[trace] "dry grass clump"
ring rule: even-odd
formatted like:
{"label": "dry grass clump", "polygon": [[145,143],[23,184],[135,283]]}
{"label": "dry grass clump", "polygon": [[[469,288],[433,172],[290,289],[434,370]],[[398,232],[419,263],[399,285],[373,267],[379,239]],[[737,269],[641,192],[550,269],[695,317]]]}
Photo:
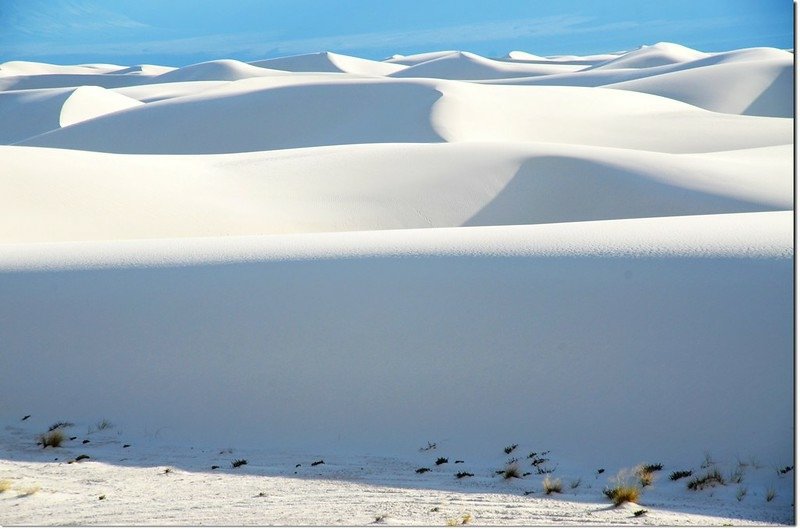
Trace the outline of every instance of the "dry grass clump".
{"label": "dry grass clump", "polygon": [[49,446],[52,447],[60,447],[62,443],[66,440],[66,437],[62,430],[57,429],[46,432],[39,437],[39,443],[45,448]]}
{"label": "dry grass clump", "polygon": [[5,480],[0,480],[0,493],[6,492],[7,491],[11,489],[12,484],[11,480],[3,479]]}
{"label": "dry grass clump", "polygon": [[40,491],[41,487],[37,485],[29,487],[20,490],[20,495],[19,493],[18,497],[27,497],[32,495]]}
{"label": "dry grass clump", "polygon": [[607,487],[602,491],[612,502],[615,507],[628,502],[633,503],[637,503],[640,497],[642,491],[641,480],[636,469],[633,472],[625,470],[619,472],[615,479],[612,487]]}
{"label": "dry grass clump", "polygon": [[642,487],[646,487],[652,485],[654,480],[654,473],[663,469],[663,465],[660,463],[655,464],[642,464],[635,468],[635,473],[639,480]]}
{"label": "dry grass clump", "polygon": [[542,482],[543,491],[548,495],[554,492],[557,493],[562,493],[562,481],[559,479],[549,477],[551,476],[546,476]]}

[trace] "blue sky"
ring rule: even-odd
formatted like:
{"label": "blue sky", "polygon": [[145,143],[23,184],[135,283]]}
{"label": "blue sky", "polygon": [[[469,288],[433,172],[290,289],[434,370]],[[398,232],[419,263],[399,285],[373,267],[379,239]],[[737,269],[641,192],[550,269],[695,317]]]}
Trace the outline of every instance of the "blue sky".
{"label": "blue sky", "polygon": [[598,53],[625,50],[662,41],[675,42],[707,52],[758,46],[793,48],[793,3],[787,0],[259,0],[0,0],[0,61],[29,60],[61,64],[94,63],[184,65],[213,59],[232,58],[245,61],[326,50],[380,60],[394,53],[404,54],[449,49],[471,51],[486,56],[502,56],[514,49],[542,55]]}

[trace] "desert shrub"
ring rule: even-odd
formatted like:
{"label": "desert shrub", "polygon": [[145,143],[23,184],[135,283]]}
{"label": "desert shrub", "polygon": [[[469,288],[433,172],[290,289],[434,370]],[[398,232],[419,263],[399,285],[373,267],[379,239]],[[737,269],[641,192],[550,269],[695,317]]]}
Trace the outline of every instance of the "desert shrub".
{"label": "desert shrub", "polygon": [[521,478],[522,476],[517,465],[516,464],[512,464],[507,466],[504,470],[501,471],[503,478],[507,480],[513,478]]}
{"label": "desert shrub", "polygon": [[636,477],[637,477],[642,487],[646,487],[652,485],[654,478],[654,472],[650,470],[651,466],[647,465],[639,465],[635,470]]}
{"label": "desert shrub", "polygon": [[552,477],[548,476],[544,478],[542,483],[543,491],[548,495],[554,492],[557,493],[562,493],[562,483],[560,479],[550,478]]}
{"label": "desert shrub", "polygon": [[685,477],[689,477],[692,476],[693,472],[692,470],[681,470],[679,471],[675,471],[670,474],[669,479],[672,481],[676,481]]}
{"label": "desert shrub", "polygon": [[439,457],[435,462],[436,465],[438,466],[449,462],[448,458],[443,457]]}
{"label": "desert shrub", "polygon": [[232,464],[232,468],[237,468],[239,467],[247,464],[247,460],[243,459],[239,459],[232,461],[231,466]]}
{"label": "desert shrub", "polygon": [[663,465],[660,463],[656,463],[658,464],[651,464],[643,465],[642,467],[645,472],[653,473],[657,471],[661,471],[663,469]]}
{"label": "desert shrub", "polygon": [[782,475],[786,474],[794,469],[794,466],[787,466],[783,468],[778,470],[778,473]]}
{"label": "desert shrub", "polygon": [[66,437],[63,432],[59,429],[54,429],[56,430],[51,430],[44,434],[39,437],[39,441],[42,445],[43,448],[52,447],[60,447],[63,443],[65,441]]}
{"label": "desert shrub", "polygon": [[644,509],[639,509],[641,510],[638,510],[633,513],[634,517],[640,517],[647,513],[648,511]]}
{"label": "desert shrub", "polygon": [[724,485],[725,481],[720,472],[717,468],[713,468],[705,474],[701,476],[697,476],[687,483],[687,487],[691,490],[702,490],[707,487],[712,487],[718,485]]}
{"label": "desert shrub", "polygon": [[475,475],[469,472],[461,471],[457,473],[456,472],[455,476],[458,480],[459,479],[466,477],[472,477]]}
{"label": "desert shrub", "polygon": [[12,482],[10,480],[4,479],[5,480],[0,480],[0,493],[6,492],[7,491],[11,489]]}
{"label": "desert shrub", "polygon": [[53,424],[48,428],[48,431],[54,431],[60,429],[68,428],[74,426],[74,424],[69,422],[60,421]]}
{"label": "desert shrub", "polygon": [[619,472],[615,478],[611,487],[607,487],[603,489],[603,493],[610,499],[615,506],[619,506],[627,502],[637,503],[641,494],[641,487],[640,480],[635,471],[624,470]]}
{"label": "desert shrub", "polygon": [[419,474],[421,474],[432,471],[430,470],[432,469],[425,467],[421,467],[415,470],[415,472]]}
{"label": "desert shrub", "polygon": [[746,496],[747,492],[747,488],[745,487],[739,487],[737,490],[736,497],[737,501],[741,502],[744,497]]}
{"label": "desert shrub", "polygon": [[[315,466],[322,465],[320,464],[325,464],[324,461],[325,460],[319,460],[312,462],[310,466],[314,467]],[[246,465],[246,462],[245,463]]]}
{"label": "desert shrub", "polygon": [[513,444],[509,446],[505,446],[504,451],[507,455],[508,454],[512,453],[518,446],[517,444]]}

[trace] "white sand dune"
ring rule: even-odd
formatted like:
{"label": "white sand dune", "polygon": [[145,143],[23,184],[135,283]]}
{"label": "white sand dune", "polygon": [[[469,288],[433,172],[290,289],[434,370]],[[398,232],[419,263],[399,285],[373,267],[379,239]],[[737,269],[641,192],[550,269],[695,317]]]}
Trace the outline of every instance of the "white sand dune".
{"label": "white sand dune", "polygon": [[31,74],[13,75],[0,77],[0,91],[17,90],[26,90],[52,88],[60,88],[86,86],[97,86],[105,88],[115,88],[150,83],[160,75],[160,71],[156,74],[140,74],[134,73],[127,75],[123,74],[107,73],[94,74],[88,73],[81,73]]}
{"label": "white sand dune", "polygon": [[[696,59],[679,61],[677,54],[673,54],[673,62],[642,68],[590,68],[572,73],[522,78],[482,81],[489,84],[602,87],[632,90],[666,97],[717,112],[774,117],[792,117],[794,85],[793,73],[793,56],[785,51],[772,48],[753,48],[706,55]],[[647,52],[652,48],[637,50]]]}
{"label": "white sand dune", "polygon": [[258,67],[295,72],[317,72],[346,73],[369,76],[385,76],[402,70],[403,66],[388,64],[384,62],[373,61],[329,52],[316,53],[290,56],[251,62],[250,64]]}
{"label": "white sand dune", "polygon": [[544,57],[526,52],[522,51],[515,50],[508,53],[505,58],[508,59],[520,61],[545,61],[548,60]]}
{"label": "white sand dune", "polygon": [[[256,438],[262,448],[327,451],[412,452],[425,440],[448,440],[449,452],[479,457],[519,438],[557,449],[562,459],[589,465],[627,465],[652,457],[678,460],[712,447],[718,457],[750,452],[773,461],[792,461],[792,401],[784,396],[792,381],[792,292],[785,287],[792,274],[792,212],[778,212],[507,227],[406,230],[344,234],[5,246],[0,254],[0,289],[6,302],[0,308],[0,324],[6,349],[15,353],[14,367],[0,375],[5,391],[4,414],[19,410],[89,421],[88,413],[155,430],[167,427],[167,437],[220,446],[243,445]],[[60,399],[28,389],[45,386]],[[592,428],[592,444],[585,443],[585,428]],[[486,434],[474,436],[478,424]]]}
{"label": "white sand dune", "polygon": [[410,66],[390,75],[396,78],[410,78],[414,77],[461,80],[484,79],[494,79],[548,75],[579,70],[581,66],[555,64],[550,63],[536,64],[524,63],[522,64],[492,60],[467,52],[455,52],[450,54]]}
{"label": "white sand dune", "polygon": [[[765,175],[767,165],[695,155],[691,157],[613,149],[536,144],[491,143],[357,145],[203,157],[115,155],[23,147],[5,147],[0,153],[13,177],[0,182],[0,242],[15,242],[235,235],[520,224],[792,209],[791,146],[785,146],[781,164]],[[52,168],[60,164],[68,168],[54,173]],[[110,176],[107,167],[117,167]]]}
{"label": "white sand dune", "polygon": [[26,140],[23,145],[77,149],[119,153],[186,154],[238,152],[356,143],[471,141],[531,141],[591,145],[679,153],[712,151],[792,143],[792,124],[790,120],[709,113],[670,99],[630,91],[568,87],[529,87],[478,85],[436,80],[336,79],[287,85],[270,85],[273,80],[265,79],[265,89],[253,79],[195,96],[157,102]]}
{"label": "white sand dune", "polygon": [[83,87],[0,92],[0,143],[7,144],[14,143],[39,134],[100,116],[109,113],[138,106],[140,102],[131,98],[94,86],[81,86]]}
{"label": "white sand dune", "polygon": [[156,65],[142,64],[144,65],[136,65],[109,72],[118,75],[134,75],[138,74],[147,75],[161,75],[176,70],[176,68]]}
{"label": "white sand dune", "polygon": [[410,66],[459,53],[457,50],[448,50],[446,51],[440,51],[430,52],[408,55],[396,55],[382,62],[404,65]]}
{"label": "white sand dune", "polygon": [[591,67],[591,69],[614,69],[637,68],[645,68],[684,63],[704,58],[707,54],[678,44],[663,42],[639,48]]}
{"label": "white sand dune", "polygon": [[108,64],[64,65],[57,65],[45,63],[26,61],[8,61],[0,64],[0,77],[22,75],[40,75],[63,74],[92,74],[117,72],[124,67],[118,65]]}
{"label": "white sand dune", "polygon": [[794,66],[791,58],[760,61],[756,64],[745,62],[724,62],[714,66],[698,67],[606,85],[606,87],[643,92],[666,97],[717,112],[736,114],[792,118],[794,113],[794,104],[791,96],[794,92]]}
{"label": "white sand dune", "polygon": [[164,83],[198,81],[232,81],[263,76],[286,75],[286,72],[255,66],[239,61],[227,59],[210,61],[191,65],[166,72],[157,77],[153,82]]}
{"label": "white sand dune", "polygon": [[206,91],[227,85],[231,81],[191,81],[148,84],[117,88],[112,90],[118,93],[145,103],[150,103],[167,99],[199,94]]}
{"label": "white sand dune", "polygon": [[[792,54],[766,47],[709,54],[661,42],[622,54],[542,57],[513,52],[503,61],[460,52],[429,52],[376,62],[327,52],[246,63],[223,59],[184,67],[94,65],[60,66],[15,62],[0,64],[0,144],[0,194],[0,481],[10,479],[11,492],[0,493],[0,525],[166,523],[230,525],[237,522],[365,525],[385,513],[384,524],[438,525],[472,512],[475,524],[794,524],[793,275],[794,144]],[[665,464],[638,504],[612,509],[601,491],[620,469],[644,462]],[[716,467],[727,484],[696,492],[666,477],[675,470],[692,470],[696,478]],[[56,421],[76,422],[63,449],[36,447],[35,436]],[[565,483],[563,494],[544,495],[542,478],[526,454],[548,451],[551,466],[543,472]],[[505,480],[496,474],[513,456],[527,476]],[[104,416],[118,426],[101,433],[91,427]],[[244,469],[231,469],[232,458],[250,459]]]}

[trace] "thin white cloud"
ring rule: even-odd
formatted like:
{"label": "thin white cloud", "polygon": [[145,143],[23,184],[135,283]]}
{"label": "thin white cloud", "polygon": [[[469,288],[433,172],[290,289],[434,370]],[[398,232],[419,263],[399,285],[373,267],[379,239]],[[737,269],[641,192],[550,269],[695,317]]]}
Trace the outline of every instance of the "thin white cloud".
{"label": "thin white cloud", "polygon": [[[604,33],[646,29],[652,33],[673,29],[679,22],[662,20],[640,22],[630,21],[596,24],[594,18],[576,15],[561,15],[535,18],[486,22],[435,28],[375,32],[294,39],[284,39],[273,33],[238,33],[143,41],[88,43],[58,45],[57,52],[62,55],[91,54],[102,56],[143,55],[151,54],[160,56],[207,55],[216,57],[233,56],[258,58],[330,50],[345,52],[355,50],[415,48],[422,51],[441,46],[455,46],[500,40],[566,36],[587,38]],[[53,44],[42,43],[7,47],[6,54],[32,57],[54,55]],[[683,21],[678,24],[682,30],[689,30],[727,26],[735,23],[736,19],[722,17],[713,19]],[[78,14],[85,4],[79,3],[74,12]],[[121,19],[116,22],[124,27],[129,21]]]}
{"label": "thin white cloud", "polygon": [[15,31],[28,36],[46,38],[55,38],[67,35],[78,35],[82,33],[105,33],[122,30],[140,30],[150,27],[125,15],[107,9],[106,4],[84,0],[63,0],[42,2],[30,1],[12,7],[7,23],[9,31]]}

